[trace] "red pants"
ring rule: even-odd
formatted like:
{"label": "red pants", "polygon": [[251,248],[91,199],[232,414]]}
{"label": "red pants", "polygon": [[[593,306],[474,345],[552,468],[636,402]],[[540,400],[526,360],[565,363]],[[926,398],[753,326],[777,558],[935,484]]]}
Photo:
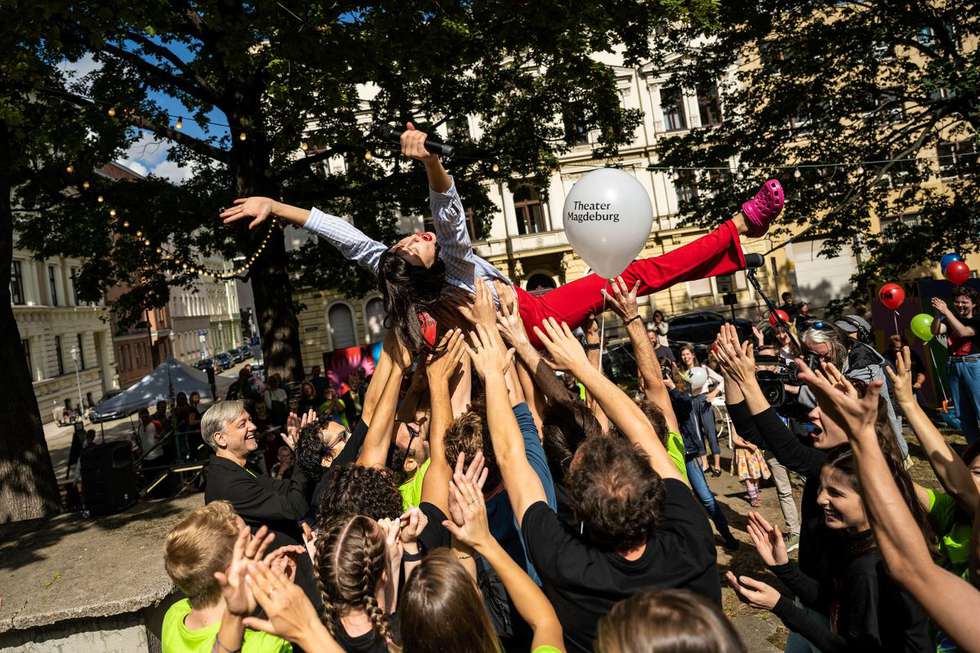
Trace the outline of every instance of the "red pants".
{"label": "red pants", "polygon": [[[713,231],[690,243],[663,255],[634,261],[624,271],[621,276],[630,290],[639,281],[638,296],[644,296],[666,288],[678,282],[695,280],[732,273],[746,266],[737,229],[730,219]],[[609,286],[609,281],[593,273],[541,295],[534,295],[515,286],[518,296],[520,314],[532,344],[540,349],[541,345],[531,327],[538,326],[549,316],[575,330],[591,313],[601,313],[604,301],[601,291]]]}

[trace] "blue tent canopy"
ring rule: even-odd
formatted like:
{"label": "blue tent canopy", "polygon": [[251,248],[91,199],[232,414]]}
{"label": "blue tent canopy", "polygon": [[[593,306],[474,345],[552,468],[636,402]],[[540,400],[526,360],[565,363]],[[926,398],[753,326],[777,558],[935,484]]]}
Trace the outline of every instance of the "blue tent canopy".
{"label": "blue tent canopy", "polygon": [[212,396],[206,375],[202,372],[171,357],[128,389],[98,404],[92,411],[92,415],[96,420],[123,417],[144,408],[152,408],[156,401],[168,400],[180,392],[187,394],[198,392],[202,398]]}

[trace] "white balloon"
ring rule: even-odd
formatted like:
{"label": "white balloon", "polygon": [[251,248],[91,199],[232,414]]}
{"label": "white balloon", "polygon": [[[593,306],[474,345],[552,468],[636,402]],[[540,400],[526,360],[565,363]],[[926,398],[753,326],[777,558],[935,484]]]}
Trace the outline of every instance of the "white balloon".
{"label": "white balloon", "polygon": [[576,182],[566,197],[563,212],[564,229],[570,243],[577,254],[600,276],[609,279],[621,274],[643,249],[652,228],[652,206],[648,195],[643,187],[633,175],[614,168],[604,168],[589,172]]}
{"label": "white balloon", "polygon": [[696,390],[702,388],[708,381],[708,375],[705,369],[699,366],[691,369],[688,373],[688,380],[692,390]]}

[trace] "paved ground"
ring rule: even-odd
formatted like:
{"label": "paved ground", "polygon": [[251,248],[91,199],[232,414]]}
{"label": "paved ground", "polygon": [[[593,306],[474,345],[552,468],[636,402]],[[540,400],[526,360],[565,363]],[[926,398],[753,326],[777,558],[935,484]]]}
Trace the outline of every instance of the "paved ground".
{"label": "paved ground", "polygon": [[[56,474],[59,479],[64,477],[72,439],[73,427],[69,426],[60,427],[54,421],[44,425],[45,436]],[[134,415],[130,417],[98,424],[85,423],[86,430],[95,429],[99,434],[99,438],[104,433],[106,441],[130,439],[135,430],[138,418]],[[219,395],[223,397],[228,388],[237,377],[239,369],[246,363],[241,363],[216,375],[216,384]]]}

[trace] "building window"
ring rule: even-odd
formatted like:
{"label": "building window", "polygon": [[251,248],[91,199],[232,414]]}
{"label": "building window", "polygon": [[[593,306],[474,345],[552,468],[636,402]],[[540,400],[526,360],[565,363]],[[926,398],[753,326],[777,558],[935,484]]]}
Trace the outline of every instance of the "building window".
{"label": "building window", "polygon": [[712,295],[713,293],[711,279],[703,279],[687,282],[689,298]]}
{"label": "building window", "polygon": [[79,306],[83,304],[79,298],[78,287],[78,282],[79,272],[78,268],[70,268],[70,276],[72,287],[73,297],[74,301],[74,305]]}
{"label": "building window", "polygon": [[704,126],[712,126],[721,124],[722,120],[721,104],[718,90],[716,82],[711,84],[699,85],[696,89],[701,125]]}
{"label": "building window", "polygon": [[543,205],[538,191],[528,186],[520,186],[513,195],[518,231],[520,235],[539,233],[546,230],[545,226]]}
{"label": "building window", "polygon": [[352,313],[347,305],[339,303],[332,306],[328,311],[327,319],[332,338],[333,350],[348,348],[356,346],[357,342]]}
{"label": "building window", "polygon": [[790,129],[799,134],[805,133],[810,131],[811,116],[809,110],[803,106],[799,106],[796,111],[789,119],[787,124]]}
{"label": "building window", "polygon": [[666,131],[674,131],[686,129],[687,125],[683,99],[683,94],[680,87],[663,88],[660,93],[661,99],[661,107],[664,117],[664,125]]}
{"label": "building window", "polygon": [[675,174],[674,186],[677,197],[678,205],[679,211],[686,205],[696,201],[698,195],[696,178],[694,170],[678,170]]}
{"label": "building window", "polygon": [[366,303],[365,310],[366,334],[370,343],[375,343],[380,341],[384,338],[385,332],[384,322],[385,316],[385,312],[383,302],[380,298],[373,298]]}
{"label": "building window", "polygon": [[34,378],[34,372],[31,357],[31,352],[30,343],[29,339],[22,339],[21,341],[22,345],[25,355],[27,366],[32,378]]}
{"label": "building window", "polygon": [[54,266],[48,266],[48,275],[50,298],[50,306],[59,306],[58,299],[57,284],[56,282],[57,272]]}
{"label": "building window", "polygon": [[11,303],[17,305],[24,304],[24,294],[22,270],[22,262],[16,261],[12,261],[10,287]]}
{"label": "building window", "polygon": [[974,140],[966,139],[958,142],[940,141],[937,145],[937,153],[940,177],[950,177],[975,173],[977,165],[976,147]]}
{"label": "building window", "polygon": [[564,114],[563,118],[566,144],[571,147],[588,144],[588,127],[585,118],[579,115],[574,115],[570,112]]}
{"label": "building window", "polygon": [[86,368],[84,353],[83,338],[83,334],[80,332],[77,336],[78,362],[79,368],[81,370],[85,370]]}
{"label": "building window", "polygon": [[58,375],[61,376],[65,374],[65,370],[61,336],[54,336],[54,340],[56,352]]}

